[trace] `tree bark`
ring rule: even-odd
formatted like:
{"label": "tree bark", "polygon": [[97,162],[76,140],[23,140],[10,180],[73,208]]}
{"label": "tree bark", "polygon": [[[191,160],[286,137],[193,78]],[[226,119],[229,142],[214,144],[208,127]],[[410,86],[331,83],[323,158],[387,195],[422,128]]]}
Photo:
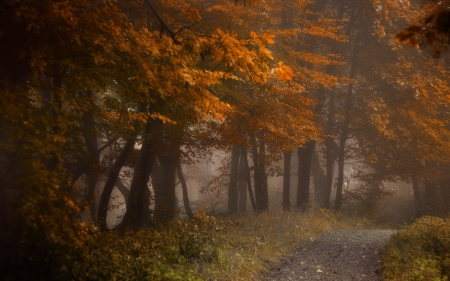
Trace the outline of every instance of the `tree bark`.
{"label": "tree bark", "polygon": [[413,188],[415,208],[415,217],[417,218],[423,215],[422,208],[422,198],[420,192],[419,185],[417,177],[413,172],[411,175],[411,176]]}
{"label": "tree bark", "polygon": [[136,136],[133,136],[126,142],[121,152],[112,166],[109,171],[107,180],[104,186],[102,194],[100,200],[98,210],[98,216],[97,218],[98,224],[101,230],[107,230],[106,222],[107,212],[111,194],[118,179],[119,174],[121,169],[131,154],[133,150],[136,139]]}
{"label": "tree bark", "polygon": [[160,161],[162,180],[158,194],[155,194],[155,205],[154,220],[158,223],[165,222],[174,219],[178,211],[177,208],[177,200],[175,192],[176,182],[176,160],[172,151],[166,151],[163,155],[158,157]]}
{"label": "tree bark", "polygon": [[243,162],[245,166],[245,176],[247,184],[247,187],[249,195],[253,210],[256,213],[258,209],[257,206],[252,188],[251,179],[250,169],[248,164],[247,149],[242,147],[241,150],[241,155]]}
{"label": "tree bark", "polygon": [[194,218],[194,215],[190,206],[190,201],[188,195],[188,191],[186,181],[183,175],[180,161],[178,161],[177,170],[177,174],[181,184],[183,195],[183,201],[185,210],[188,217],[190,219]]}
{"label": "tree bark", "polygon": [[315,145],[315,141],[308,141],[304,147],[298,147],[298,175],[297,198],[297,203],[296,208],[300,209],[304,211],[306,210],[309,204],[310,196],[310,186],[311,172],[312,156],[314,151]]}
{"label": "tree bark", "polygon": [[284,212],[285,211],[289,211],[290,209],[290,191],[291,187],[290,186],[291,166],[291,158],[292,152],[285,152],[284,155],[284,165],[283,186],[283,200],[282,204]]}
{"label": "tree bark", "polygon": [[183,128],[177,125],[168,125],[166,130],[167,134],[168,144],[163,154],[158,156],[161,169],[161,184],[159,185],[158,194],[155,194],[155,203],[154,220],[158,223],[169,221],[174,219],[179,214],[178,205],[178,200],[175,193],[176,183],[176,176],[177,164],[180,158],[180,149],[182,140]]}
{"label": "tree bark", "polygon": [[156,157],[155,146],[155,137],[151,135],[153,129],[161,122],[150,117],[146,123],[143,137],[144,141],[136,163],[134,169],[134,173],[130,188],[129,196],[127,202],[127,209],[123,219],[118,228],[121,230],[125,230],[130,228],[135,229],[141,227],[143,219],[144,208],[149,206],[144,206],[144,199],[145,194],[148,194],[148,183],[153,164]]}
{"label": "tree bark", "polygon": [[264,202],[263,196],[262,181],[259,159],[258,147],[257,146],[255,138],[253,136],[252,145],[252,152],[254,171],[254,180],[255,198],[257,209],[258,212],[263,210]]}
{"label": "tree bark", "polygon": [[238,211],[238,187],[239,167],[240,151],[240,147],[237,145],[233,145],[231,158],[230,177],[228,188],[228,210],[230,214],[236,214]]}
{"label": "tree bark", "polygon": [[335,95],[332,91],[330,94],[328,111],[329,111],[328,117],[327,128],[327,134],[331,135],[325,139],[326,150],[326,174],[327,178],[323,200],[320,207],[329,208],[331,192],[334,179],[334,171],[335,153],[334,149],[336,145],[332,136],[334,125]]}
{"label": "tree bark", "polygon": [[238,204],[239,202],[238,211],[241,213],[245,213],[247,210],[247,192],[246,171],[246,166],[244,162],[244,158],[242,156],[242,149],[243,148],[239,147],[241,156],[240,157],[239,163],[238,180]]}
{"label": "tree bark", "polygon": [[[88,152],[85,173],[87,177],[86,181],[88,190],[87,195],[85,199],[87,202],[90,209],[91,220],[94,224],[96,221],[96,208],[95,191],[100,171],[100,157],[98,149],[98,145],[97,134],[95,126],[95,121],[94,116],[92,111],[86,111],[82,116],[82,130],[85,143]],[[87,95],[90,97],[93,94],[88,91]]]}
{"label": "tree bark", "polygon": [[[352,106],[353,83],[349,83],[347,90],[347,94],[345,110],[345,115],[343,123],[341,132],[339,148],[338,157],[338,180],[336,192],[335,210],[340,210],[342,205],[343,198],[342,189],[343,191],[345,156],[345,150],[346,142],[348,138],[350,121],[350,114]],[[356,73],[356,62],[354,56],[352,57],[351,63],[350,78],[353,79]]]}
{"label": "tree bark", "polygon": [[260,162],[259,165],[262,187],[261,186],[262,194],[262,201],[261,210],[268,210],[268,203],[269,205],[268,196],[268,188],[267,175],[265,169],[266,163],[265,150],[265,146],[264,142],[260,141],[260,159],[259,157]]}
{"label": "tree bark", "polygon": [[314,193],[315,201],[316,205],[320,206],[323,201],[323,198],[325,193],[326,179],[326,175],[323,170],[320,164],[319,158],[316,148],[313,152],[312,161],[312,167],[311,169],[314,182]]}

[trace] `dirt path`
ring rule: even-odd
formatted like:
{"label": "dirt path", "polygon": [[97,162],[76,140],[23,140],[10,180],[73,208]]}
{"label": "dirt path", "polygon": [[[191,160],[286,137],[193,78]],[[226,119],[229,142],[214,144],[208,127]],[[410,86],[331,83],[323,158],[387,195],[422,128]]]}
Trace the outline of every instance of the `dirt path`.
{"label": "dirt path", "polygon": [[317,280],[324,280],[328,281],[343,280],[349,281],[354,280],[379,280],[379,276],[380,264],[379,260],[380,254],[387,242],[389,238],[395,231],[383,229],[365,230],[350,230],[338,229],[317,238],[296,251],[293,255],[282,262],[275,268],[271,268],[269,274],[265,276],[262,280],[266,281]]}

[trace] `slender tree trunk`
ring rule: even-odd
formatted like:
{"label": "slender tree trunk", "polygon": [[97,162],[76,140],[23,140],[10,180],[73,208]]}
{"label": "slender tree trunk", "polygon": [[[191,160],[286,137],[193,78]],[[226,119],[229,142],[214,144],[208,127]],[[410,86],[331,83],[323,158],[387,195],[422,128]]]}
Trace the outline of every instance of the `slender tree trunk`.
{"label": "slender tree trunk", "polygon": [[414,196],[415,210],[415,217],[417,218],[421,216],[422,216],[422,198],[420,192],[419,185],[417,177],[413,172],[411,175]]}
{"label": "slender tree trunk", "polygon": [[285,211],[289,211],[290,209],[290,200],[291,200],[290,196],[290,192],[291,186],[290,188],[291,167],[291,158],[292,152],[285,152],[284,155],[284,165],[283,186],[283,200],[282,204],[284,212]]}
{"label": "slender tree trunk", "polygon": [[[107,180],[104,186],[102,194],[100,200],[98,210],[98,224],[101,230],[107,230],[106,222],[107,212],[110,199],[112,192],[117,181],[121,169],[131,154],[133,150],[136,139],[134,135],[132,138],[128,139],[123,148],[121,152],[114,163],[111,167],[108,174]],[[127,201],[127,198],[124,199]]]}
{"label": "slender tree trunk", "polygon": [[[335,123],[335,94],[334,90],[329,92],[329,97],[328,114],[326,132],[329,136],[325,139],[326,151],[326,172],[327,178],[324,197],[321,205],[326,208],[330,208],[330,200],[332,188],[334,181],[334,166],[336,158],[336,153],[337,151],[333,136]],[[344,17],[345,5],[345,1],[336,1],[337,19],[341,19]],[[337,71],[337,66],[331,65],[329,68],[329,73],[334,75]],[[351,30],[349,27],[346,31],[346,35],[350,35]],[[332,53],[335,53],[336,47],[336,43],[332,48]],[[350,26],[354,23],[352,22],[348,25]]]}
{"label": "slender tree trunk", "polygon": [[242,157],[242,149],[240,146],[240,152],[241,156],[239,162],[238,183],[238,198],[239,196],[238,204],[239,202],[238,211],[241,213],[245,213],[247,210],[247,192],[246,171],[246,167],[244,161],[244,157]]}
{"label": "slender tree trunk", "polygon": [[241,156],[243,160],[243,162],[245,166],[245,176],[247,184],[248,191],[249,195],[253,210],[255,213],[258,210],[254,195],[252,188],[251,179],[250,169],[248,164],[247,149],[242,147],[241,150]]}
{"label": "slender tree trunk", "polygon": [[[82,118],[82,122],[83,128],[82,127],[83,135],[88,154],[87,164],[87,168],[85,171],[87,178],[86,182],[88,189],[86,200],[90,209],[91,219],[92,223],[96,223],[96,204],[95,191],[100,171],[100,157],[98,147],[97,132],[96,132],[94,116],[92,111],[88,111],[83,114]],[[93,95],[88,91],[87,95],[90,97]]]}
{"label": "slender tree trunk", "polygon": [[190,206],[190,201],[188,195],[188,191],[186,181],[183,175],[180,161],[178,161],[177,168],[177,174],[181,184],[183,195],[183,201],[185,210],[188,217],[190,219],[194,218],[194,216]]}
{"label": "slender tree trunk", "polygon": [[[338,159],[338,180],[336,194],[335,209],[340,211],[343,199],[342,189],[343,191],[344,174],[344,170],[345,150],[346,142],[348,138],[350,121],[350,114],[352,107],[353,83],[349,83],[347,90],[347,94],[345,110],[345,115],[342,127],[339,146]],[[350,78],[354,79],[356,72],[356,62],[354,56],[352,57],[351,63]]]}
{"label": "slender tree trunk", "polygon": [[298,175],[297,198],[297,203],[296,207],[301,210],[305,211],[309,204],[310,196],[310,186],[311,172],[312,156],[314,151],[315,145],[315,141],[310,141],[305,144],[305,147],[298,148]]}
{"label": "slender tree trunk", "polygon": [[[334,175],[335,149],[334,151],[335,145],[333,137],[328,136],[325,141],[326,149],[326,174],[327,178],[324,197],[324,201],[322,203],[322,207],[329,208],[331,191],[334,179]],[[331,91],[329,101],[327,131],[328,135],[332,135],[334,124],[335,94]]]}
{"label": "slender tree trunk", "polygon": [[262,189],[262,201],[261,210],[268,210],[269,201],[268,200],[268,188],[267,175],[265,169],[266,164],[265,149],[265,145],[261,140],[260,143],[260,168],[259,166],[262,185],[261,191]]}
{"label": "slender tree trunk", "polygon": [[313,153],[312,162],[312,167],[311,169],[314,182],[314,192],[315,202],[317,206],[321,206],[322,203],[324,199],[325,190],[326,182],[326,175],[321,167],[317,151],[316,149]]}
{"label": "slender tree trunk", "polygon": [[240,151],[240,147],[237,145],[233,145],[231,158],[230,179],[228,189],[228,210],[230,214],[236,214],[238,210],[238,185],[237,187],[238,182],[239,166]]}
{"label": "slender tree trunk", "polygon": [[255,138],[253,138],[252,153],[254,168],[254,179],[255,195],[257,210],[258,212],[263,210],[264,208],[264,203],[263,192],[262,181],[260,165],[259,160],[259,154],[258,149]]}

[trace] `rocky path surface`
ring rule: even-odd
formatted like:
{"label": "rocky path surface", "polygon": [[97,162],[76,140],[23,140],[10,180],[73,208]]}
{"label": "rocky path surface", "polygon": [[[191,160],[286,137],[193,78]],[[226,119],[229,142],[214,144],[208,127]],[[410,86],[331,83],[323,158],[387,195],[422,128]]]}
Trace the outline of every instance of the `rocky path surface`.
{"label": "rocky path surface", "polygon": [[269,274],[265,276],[262,280],[267,281],[316,280],[332,281],[341,280],[351,281],[354,280],[361,280],[368,281],[380,279],[380,255],[391,235],[396,231],[392,230],[382,229],[353,230],[339,229],[318,237],[297,250],[293,255],[285,259],[276,268],[271,268]]}

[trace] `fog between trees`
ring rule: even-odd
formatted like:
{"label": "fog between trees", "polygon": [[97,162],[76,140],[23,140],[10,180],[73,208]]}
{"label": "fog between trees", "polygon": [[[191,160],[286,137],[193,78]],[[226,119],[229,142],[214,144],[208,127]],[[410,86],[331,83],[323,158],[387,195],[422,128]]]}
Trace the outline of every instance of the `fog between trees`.
{"label": "fog between trees", "polygon": [[402,220],[425,214],[448,214],[450,195],[448,173],[450,154],[448,62],[447,48],[449,31],[447,1],[422,5],[420,1],[323,0],[311,1],[220,1],[102,1],[78,0],[66,2],[20,0],[0,3],[1,92],[0,111],[0,205],[2,256],[10,260],[33,259],[40,255],[29,251],[38,239],[45,249],[57,252],[82,243],[90,225],[103,231],[113,227],[120,231],[158,226],[181,216],[193,216],[189,209],[234,215],[245,211],[260,213],[276,208],[305,211],[313,207],[333,209],[352,215],[379,216],[379,204],[392,192],[404,210],[391,210]]}

